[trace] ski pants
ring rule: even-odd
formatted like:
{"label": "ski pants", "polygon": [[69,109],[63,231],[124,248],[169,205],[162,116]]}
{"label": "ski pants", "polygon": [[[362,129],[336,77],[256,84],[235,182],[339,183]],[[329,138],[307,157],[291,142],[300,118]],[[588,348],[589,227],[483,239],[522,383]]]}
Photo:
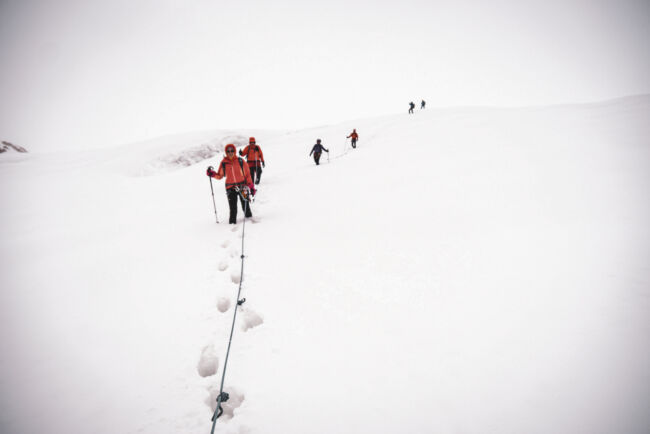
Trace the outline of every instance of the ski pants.
{"label": "ski pants", "polygon": [[251,178],[255,184],[259,184],[261,177],[262,172],[262,168],[261,163],[258,163],[258,164],[250,166],[249,167],[251,175]]}
{"label": "ski pants", "polygon": [[317,166],[318,164],[319,166],[319,161],[321,156],[321,152],[315,152],[314,155],[314,160]]}
{"label": "ski pants", "polygon": [[230,211],[229,222],[231,224],[236,224],[237,214],[237,198],[239,197],[241,204],[243,210],[245,210],[245,217],[252,217],[252,213],[250,209],[250,205],[249,202],[245,201],[234,188],[232,188],[227,190],[227,195],[229,206]]}
{"label": "ski pants", "polygon": [[351,146],[354,148],[356,148],[357,139],[353,138],[351,140]]}

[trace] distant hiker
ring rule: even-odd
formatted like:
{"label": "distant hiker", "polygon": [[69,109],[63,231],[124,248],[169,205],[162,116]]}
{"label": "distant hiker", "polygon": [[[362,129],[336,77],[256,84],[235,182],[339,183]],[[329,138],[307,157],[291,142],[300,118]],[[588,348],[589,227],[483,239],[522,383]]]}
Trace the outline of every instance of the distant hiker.
{"label": "distant hiker", "polygon": [[225,185],[230,211],[229,224],[236,224],[237,212],[237,197],[240,197],[242,208],[245,212],[245,217],[252,217],[249,201],[250,197],[255,194],[255,190],[248,165],[244,163],[243,159],[236,156],[236,149],[234,144],[228,144],[225,148],[226,155],[221,162],[219,166],[219,170],[215,172],[212,167],[209,167],[206,174],[211,178],[222,179],[225,175]]}
{"label": "distant hiker", "polygon": [[356,143],[358,139],[358,135],[355,128],[354,130],[353,128],[353,132],[348,136],[345,138],[351,138],[351,144],[353,148],[356,148]]}
{"label": "distant hiker", "polygon": [[424,109],[426,104],[426,103],[423,99],[421,102],[421,109]]}
{"label": "distant hiker", "polygon": [[409,109],[409,114],[412,114],[415,107],[415,104],[411,101],[409,104],[410,108]]}
{"label": "distant hiker", "polygon": [[256,144],[255,137],[249,137],[249,145],[244,148],[245,149],[239,151],[239,155],[245,155],[247,160],[248,165],[251,173],[251,177],[255,184],[259,184],[262,172],[262,168],[265,167],[265,163],[262,151],[260,147]]}
{"label": "distant hiker", "polygon": [[319,165],[319,161],[323,150],[324,150],[329,153],[329,149],[328,151],[321,143],[321,139],[317,139],[317,143],[313,146],[312,150],[309,155],[310,157],[313,154],[316,165]]}

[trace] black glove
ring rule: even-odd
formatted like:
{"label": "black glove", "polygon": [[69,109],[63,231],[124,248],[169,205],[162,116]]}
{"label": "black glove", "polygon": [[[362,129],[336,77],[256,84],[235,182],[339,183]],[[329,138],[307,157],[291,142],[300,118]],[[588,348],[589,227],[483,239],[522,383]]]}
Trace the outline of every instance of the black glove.
{"label": "black glove", "polygon": [[262,161],[262,167],[265,168],[265,163],[266,162]]}
{"label": "black glove", "polygon": [[239,151],[239,155],[242,156],[243,154],[241,148]]}

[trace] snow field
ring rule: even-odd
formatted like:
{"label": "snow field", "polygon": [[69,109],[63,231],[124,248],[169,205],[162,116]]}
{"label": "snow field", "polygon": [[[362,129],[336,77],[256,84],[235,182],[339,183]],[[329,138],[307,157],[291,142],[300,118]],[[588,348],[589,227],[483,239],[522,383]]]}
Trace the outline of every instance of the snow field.
{"label": "snow field", "polygon": [[[229,131],[196,133],[94,152],[37,154],[0,160],[3,211],[0,223],[3,271],[1,281],[0,431],[37,432],[47,420],[49,432],[206,433],[216,403],[240,276],[243,212],[236,226],[226,225],[228,208],[222,182],[213,182],[220,224],[216,224],[205,167],[218,164],[221,155],[186,166],[234,138],[242,144],[254,134],[268,161],[245,233],[245,263],[242,294],[225,383],[230,396],[216,430],[225,433],[392,433],[396,432],[485,433],[645,433],[650,424],[646,411],[650,365],[648,309],[650,238],[648,118],[650,99],[645,96],[589,105],[517,109],[466,108],[422,111],[291,132]],[[317,167],[307,155],[318,137],[330,151]],[[356,150],[345,149],[345,137],[355,127],[361,136]]]}

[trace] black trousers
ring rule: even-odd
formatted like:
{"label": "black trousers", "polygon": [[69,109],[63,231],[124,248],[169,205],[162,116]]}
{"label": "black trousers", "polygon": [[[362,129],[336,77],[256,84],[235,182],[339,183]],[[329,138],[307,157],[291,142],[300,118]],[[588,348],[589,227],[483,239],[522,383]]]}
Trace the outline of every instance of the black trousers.
{"label": "black trousers", "polygon": [[229,223],[235,225],[237,217],[237,198],[239,197],[242,207],[245,212],[245,217],[252,217],[252,213],[251,211],[249,202],[245,201],[234,188],[232,188],[227,190],[227,196],[230,210]]}
{"label": "black trousers", "polygon": [[354,148],[356,148],[356,145],[357,139],[353,138],[351,140],[351,146]]}
{"label": "black trousers", "polygon": [[251,178],[255,184],[259,184],[261,177],[262,172],[262,168],[261,164],[259,165],[249,166],[251,174]]}
{"label": "black trousers", "polygon": [[316,152],[312,155],[314,155],[314,160],[317,166],[318,164],[319,166],[319,161],[321,156],[321,152]]}

